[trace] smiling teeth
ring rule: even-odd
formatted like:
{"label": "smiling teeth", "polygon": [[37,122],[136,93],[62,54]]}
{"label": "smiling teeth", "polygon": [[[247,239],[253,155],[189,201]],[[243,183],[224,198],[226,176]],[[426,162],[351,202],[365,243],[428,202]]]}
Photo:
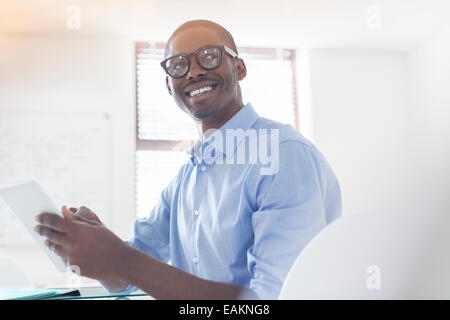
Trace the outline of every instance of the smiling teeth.
{"label": "smiling teeth", "polygon": [[196,96],[208,91],[211,91],[212,90],[212,86],[207,86],[200,88],[201,89],[194,90],[190,92],[190,97]]}

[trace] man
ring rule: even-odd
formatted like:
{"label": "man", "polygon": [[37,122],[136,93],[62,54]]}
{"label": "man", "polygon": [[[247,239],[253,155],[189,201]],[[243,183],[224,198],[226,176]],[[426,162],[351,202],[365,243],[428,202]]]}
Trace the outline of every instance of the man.
{"label": "man", "polygon": [[[276,299],[289,269],[300,252],[317,233],[341,215],[341,197],[338,183],[332,170],[323,156],[314,146],[290,126],[259,117],[250,104],[243,105],[239,81],[245,78],[247,70],[244,61],[237,56],[237,50],[232,36],[222,27],[210,21],[198,20],[185,23],[176,30],[168,41],[162,66],[167,74],[166,81],[168,91],[180,108],[194,119],[200,133],[200,139],[189,152],[189,160],[162,193],[159,201],[146,218],[135,221],[133,240],[124,243],[103,225],[93,212],[84,207],[68,210],[65,205],[62,210],[65,219],[53,214],[44,213],[38,216],[37,232],[47,237],[46,244],[70,264],[79,266],[82,275],[100,280],[109,291],[128,293],[138,287],[157,299]],[[268,75],[266,81],[277,81]]]}

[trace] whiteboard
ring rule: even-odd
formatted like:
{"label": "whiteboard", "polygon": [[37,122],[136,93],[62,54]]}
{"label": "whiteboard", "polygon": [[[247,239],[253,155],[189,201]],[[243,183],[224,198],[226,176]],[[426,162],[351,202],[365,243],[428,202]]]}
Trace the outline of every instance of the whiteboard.
{"label": "whiteboard", "polygon": [[[14,184],[29,180],[36,180],[41,183],[59,208],[63,205],[76,206],[84,205],[95,211],[106,224],[110,218],[111,206],[111,122],[109,114],[105,113],[70,112],[25,110],[1,110],[0,115],[0,186]],[[3,201],[0,201],[0,247],[23,246],[33,244],[33,239]]]}

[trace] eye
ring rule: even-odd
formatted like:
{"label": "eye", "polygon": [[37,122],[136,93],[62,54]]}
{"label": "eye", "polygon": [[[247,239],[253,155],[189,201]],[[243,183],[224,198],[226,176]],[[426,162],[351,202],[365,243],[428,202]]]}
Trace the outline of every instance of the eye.
{"label": "eye", "polygon": [[203,54],[204,58],[208,60],[210,60],[214,59],[216,55],[214,53],[210,52],[207,50],[205,50]]}
{"label": "eye", "polygon": [[186,67],[186,64],[183,62],[176,62],[172,67],[172,69],[177,70],[178,70],[182,69]]}
{"label": "eye", "polygon": [[176,58],[171,59],[168,63],[168,68],[171,72],[176,73],[180,71],[184,71],[188,66],[188,64],[185,58],[181,56]]}
{"label": "eye", "polygon": [[205,65],[207,67],[215,66],[218,64],[220,57],[220,51],[219,51],[215,48],[208,48],[203,50],[201,55],[200,57],[201,63]]}

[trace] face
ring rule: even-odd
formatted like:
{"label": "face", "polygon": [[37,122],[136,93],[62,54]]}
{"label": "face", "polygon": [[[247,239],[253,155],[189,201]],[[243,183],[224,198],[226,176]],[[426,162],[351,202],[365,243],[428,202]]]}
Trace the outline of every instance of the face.
{"label": "face", "polygon": [[[241,59],[234,59],[224,51],[221,66],[213,70],[206,70],[199,66],[194,56],[190,57],[190,68],[188,73],[182,78],[177,79],[167,76],[166,81],[169,92],[173,97],[178,106],[196,120],[204,120],[213,117],[220,117],[225,115],[232,108],[237,104],[241,103],[241,99],[238,81],[245,77],[245,66]],[[193,27],[183,31],[173,38],[168,45],[168,50],[166,58],[179,54],[188,54],[193,52],[206,45],[228,45],[218,35],[215,31],[204,27]],[[203,93],[199,95],[191,96],[190,92],[209,86],[212,90]]]}

